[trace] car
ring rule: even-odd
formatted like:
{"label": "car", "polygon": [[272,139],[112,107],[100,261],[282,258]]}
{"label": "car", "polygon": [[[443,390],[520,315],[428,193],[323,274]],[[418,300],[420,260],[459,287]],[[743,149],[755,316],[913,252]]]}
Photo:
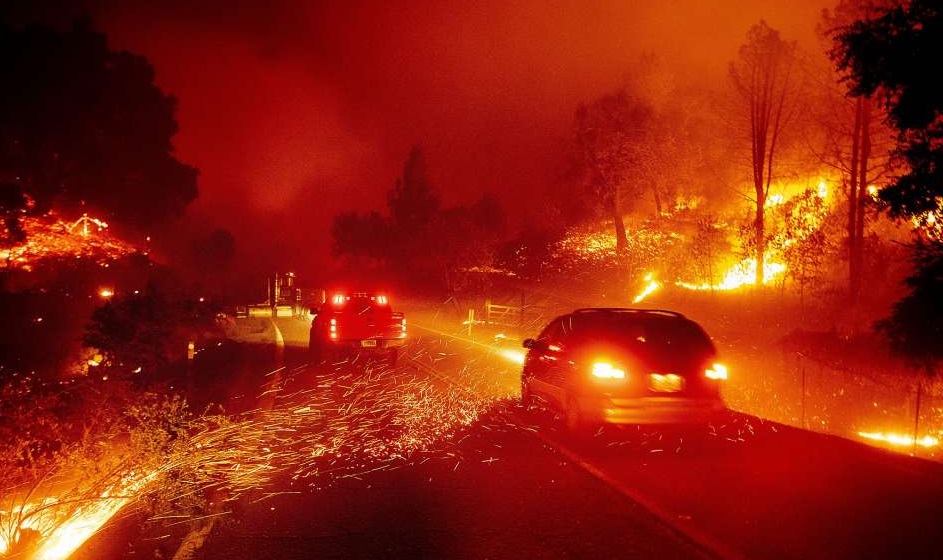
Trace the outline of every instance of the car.
{"label": "car", "polygon": [[399,349],[406,344],[406,318],[402,312],[393,311],[389,297],[384,293],[364,291],[352,292],[336,292],[320,306],[311,308],[312,319],[309,334],[309,358],[314,363],[329,361],[344,354],[367,352],[372,354],[385,356],[390,366],[396,366]]}
{"label": "car", "polygon": [[561,414],[568,429],[576,433],[589,433],[602,425],[675,424],[707,424],[723,415],[726,410],[721,391],[728,369],[717,361],[717,352],[711,339],[700,325],[680,313],[667,310],[624,308],[583,308],[555,318],[534,338],[525,339],[522,344],[527,350],[521,375],[521,399],[526,407],[544,405]]}

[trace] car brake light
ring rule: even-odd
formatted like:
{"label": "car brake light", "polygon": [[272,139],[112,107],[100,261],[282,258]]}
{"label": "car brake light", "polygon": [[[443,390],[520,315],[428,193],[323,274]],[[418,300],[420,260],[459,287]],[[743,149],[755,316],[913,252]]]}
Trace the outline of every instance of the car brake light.
{"label": "car brake light", "polygon": [[624,379],[626,375],[624,370],[616,368],[609,363],[601,362],[595,362],[592,367],[592,375],[597,378],[604,379]]}
{"label": "car brake light", "polygon": [[724,380],[728,379],[728,371],[725,365],[717,363],[714,363],[711,367],[705,370],[705,374],[707,378],[717,380]]}

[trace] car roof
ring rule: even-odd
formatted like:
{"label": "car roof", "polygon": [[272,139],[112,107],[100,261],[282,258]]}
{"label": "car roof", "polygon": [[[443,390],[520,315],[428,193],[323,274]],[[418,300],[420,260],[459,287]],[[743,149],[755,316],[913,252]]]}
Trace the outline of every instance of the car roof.
{"label": "car roof", "polygon": [[571,312],[570,315],[607,314],[650,316],[661,316],[672,317],[682,319],[687,319],[684,315],[679,312],[661,309],[624,308],[610,307],[593,307],[591,308],[580,308]]}

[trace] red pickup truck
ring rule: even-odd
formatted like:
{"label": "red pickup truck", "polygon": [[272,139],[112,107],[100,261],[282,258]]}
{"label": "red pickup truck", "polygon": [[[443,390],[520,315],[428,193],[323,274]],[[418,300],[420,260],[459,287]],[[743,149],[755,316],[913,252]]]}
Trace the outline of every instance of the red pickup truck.
{"label": "red pickup truck", "polygon": [[313,317],[309,337],[309,356],[313,363],[329,361],[344,354],[352,354],[364,351],[384,355],[391,366],[395,366],[399,350],[406,342],[406,320],[403,313],[393,311],[387,296],[381,293],[363,292],[334,293],[318,308],[312,308]]}

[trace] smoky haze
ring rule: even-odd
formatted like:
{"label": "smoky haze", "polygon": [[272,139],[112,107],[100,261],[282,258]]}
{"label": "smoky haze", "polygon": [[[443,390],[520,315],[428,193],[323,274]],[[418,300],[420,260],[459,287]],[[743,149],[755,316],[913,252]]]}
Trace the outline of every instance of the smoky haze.
{"label": "smoky haze", "polygon": [[235,234],[241,259],[259,269],[290,268],[314,277],[329,260],[331,219],[340,211],[381,209],[411,147],[419,144],[425,151],[432,179],[446,204],[468,203],[488,189],[496,193],[515,223],[540,218],[528,209],[560,172],[558,163],[570,134],[576,106],[631,82],[630,68],[643,52],[656,55],[682,79],[706,88],[720,87],[749,26],[763,18],[786,37],[814,47],[814,31],[821,10],[832,6],[820,0],[733,1],[671,0],[663,2],[249,2],[94,2],[57,9],[57,17],[87,11],[114,47],[141,53],[155,65],[157,84],[177,97],[180,131],[175,141],[179,158],[201,169],[199,200],[187,211],[191,229],[227,228]]}

